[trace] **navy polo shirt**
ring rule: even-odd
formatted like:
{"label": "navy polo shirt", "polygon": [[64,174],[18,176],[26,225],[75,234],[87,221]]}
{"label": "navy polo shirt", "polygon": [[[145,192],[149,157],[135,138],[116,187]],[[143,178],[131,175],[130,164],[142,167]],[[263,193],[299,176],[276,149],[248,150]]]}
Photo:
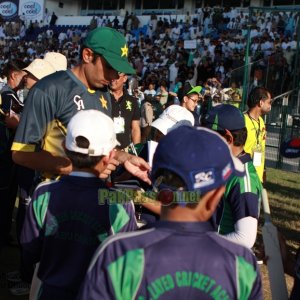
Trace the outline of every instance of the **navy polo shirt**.
{"label": "navy polo shirt", "polygon": [[202,222],[176,222],[158,221],[153,228],[131,233],[117,235],[109,239],[98,249],[90,266],[83,285],[79,294],[79,299],[136,299],[140,300],[147,299],[230,299],[262,299],[262,286],[259,272],[257,268],[256,259],[250,250],[235,243],[230,242],[214,232],[214,229],[210,223]]}

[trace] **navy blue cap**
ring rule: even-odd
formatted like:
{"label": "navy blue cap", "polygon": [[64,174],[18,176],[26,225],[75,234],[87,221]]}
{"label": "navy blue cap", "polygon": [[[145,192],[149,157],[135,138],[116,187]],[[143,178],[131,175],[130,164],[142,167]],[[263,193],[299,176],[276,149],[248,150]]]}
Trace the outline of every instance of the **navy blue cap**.
{"label": "navy blue cap", "polygon": [[[240,160],[232,156],[231,152],[226,142],[220,135],[209,129],[203,128],[198,128],[187,126],[182,126],[175,129],[162,138],[156,150],[153,161],[153,166],[151,176],[153,182],[157,181],[157,171],[161,169],[166,169],[173,172],[182,178],[186,185],[188,191],[198,191],[202,194],[214,189],[225,184],[230,179],[232,175],[244,176],[244,167]],[[160,187],[159,185],[155,187],[159,190],[167,186]]]}
{"label": "navy blue cap", "polygon": [[243,115],[240,110],[236,107],[232,105],[228,104],[220,104],[209,111],[205,118],[204,125],[206,127],[216,131],[222,131],[226,129],[230,131],[238,130],[244,128],[245,128],[245,120]]}

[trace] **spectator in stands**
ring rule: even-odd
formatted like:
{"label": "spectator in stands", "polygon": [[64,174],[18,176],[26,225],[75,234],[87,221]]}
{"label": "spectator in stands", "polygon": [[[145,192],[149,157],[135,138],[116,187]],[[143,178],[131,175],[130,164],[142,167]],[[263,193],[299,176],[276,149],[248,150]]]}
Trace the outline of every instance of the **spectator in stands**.
{"label": "spectator in stands", "polygon": [[50,23],[50,26],[54,26],[55,25],[58,18],[55,13],[56,12],[53,12],[51,17],[50,21],[49,25]]}
{"label": "spectator in stands", "polygon": [[145,91],[144,89],[144,94],[145,96],[150,95],[148,96],[154,97],[156,95],[155,84],[154,82],[149,82],[148,87]]}
{"label": "spectator in stands", "polygon": [[195,121],[195,126],[200,126],[200,123],[199,116],[196,111],[195,112],[197,106],[200,99],[200,95],[199,95],[202,89],[202,87],[201,86],[197,86],[193,87],[188,83],[186,83],[178,92],[178,96],[180,103],[180,105],[187,109],[188,110],[193,114]]}
{"label": "spectator in stands", "polygon": [[159,101],[163,108],[165,108],[165,106],[168,100],[168,96],[169,94],[167,88],[167,84],[166,80],[161,80],[159,87],[156,94],[156,97],[159,97]]}

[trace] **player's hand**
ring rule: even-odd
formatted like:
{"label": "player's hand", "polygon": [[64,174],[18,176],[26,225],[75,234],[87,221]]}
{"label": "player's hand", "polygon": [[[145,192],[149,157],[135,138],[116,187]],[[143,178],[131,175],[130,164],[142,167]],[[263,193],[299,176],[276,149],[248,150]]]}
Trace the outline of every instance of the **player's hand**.
{"label": "player's hand", "polygon": [[137,156],[135,156],[123,151],[115,151],[115,157],[119,162],[120,164],[124,164],[124,166],[129,173],[139,178],[149,184],[151,184],[151,182],[148,175],[150,168],[149,164],[143,159]]}
{"label": "player's hand", "polygon": [[111,174],[112,172],[116,170],[117,166],[119,165],[119,161],[113,157],[110,157],[106,166],[105,170],[104,170],[99,174],[99,178],[103,179],[107,179]]}
{"label": "player's hand", "polygon": [[125,161],[124,165],[127,171],[133,175],[139,178],[147,183],[151,185],[151,182],[148,175],[148,171],[150,170],[150,167],[148,163],[143,159],[139,157],[135,156],[131,156]]}
{"label": "player's hand", "polygon": [[16,129],[19,123],[20,119],[18,115],[16,114],[9,114],[5,116],[5,123],[6,127],[12,129]]}

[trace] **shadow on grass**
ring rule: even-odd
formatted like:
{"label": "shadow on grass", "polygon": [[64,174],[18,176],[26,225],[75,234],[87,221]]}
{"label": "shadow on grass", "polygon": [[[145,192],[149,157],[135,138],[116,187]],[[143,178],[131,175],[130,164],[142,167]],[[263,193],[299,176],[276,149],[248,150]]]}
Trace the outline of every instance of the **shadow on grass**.
{"label": "shadow on grass", "polygon": [[291,182],[289,183],[299,184],[299,180],[297,180],[285,179],[285,182]]}
{"label": "shadow on grass", "polygon": [[265,189],[266,187],[267,191],[281,195],[284,197],[290,197],[295,199],[296,197],[299,198],[300,196],[300,189],[298,188],[293,188],[285,186],[275,183],[267,182],[265,185]]}

